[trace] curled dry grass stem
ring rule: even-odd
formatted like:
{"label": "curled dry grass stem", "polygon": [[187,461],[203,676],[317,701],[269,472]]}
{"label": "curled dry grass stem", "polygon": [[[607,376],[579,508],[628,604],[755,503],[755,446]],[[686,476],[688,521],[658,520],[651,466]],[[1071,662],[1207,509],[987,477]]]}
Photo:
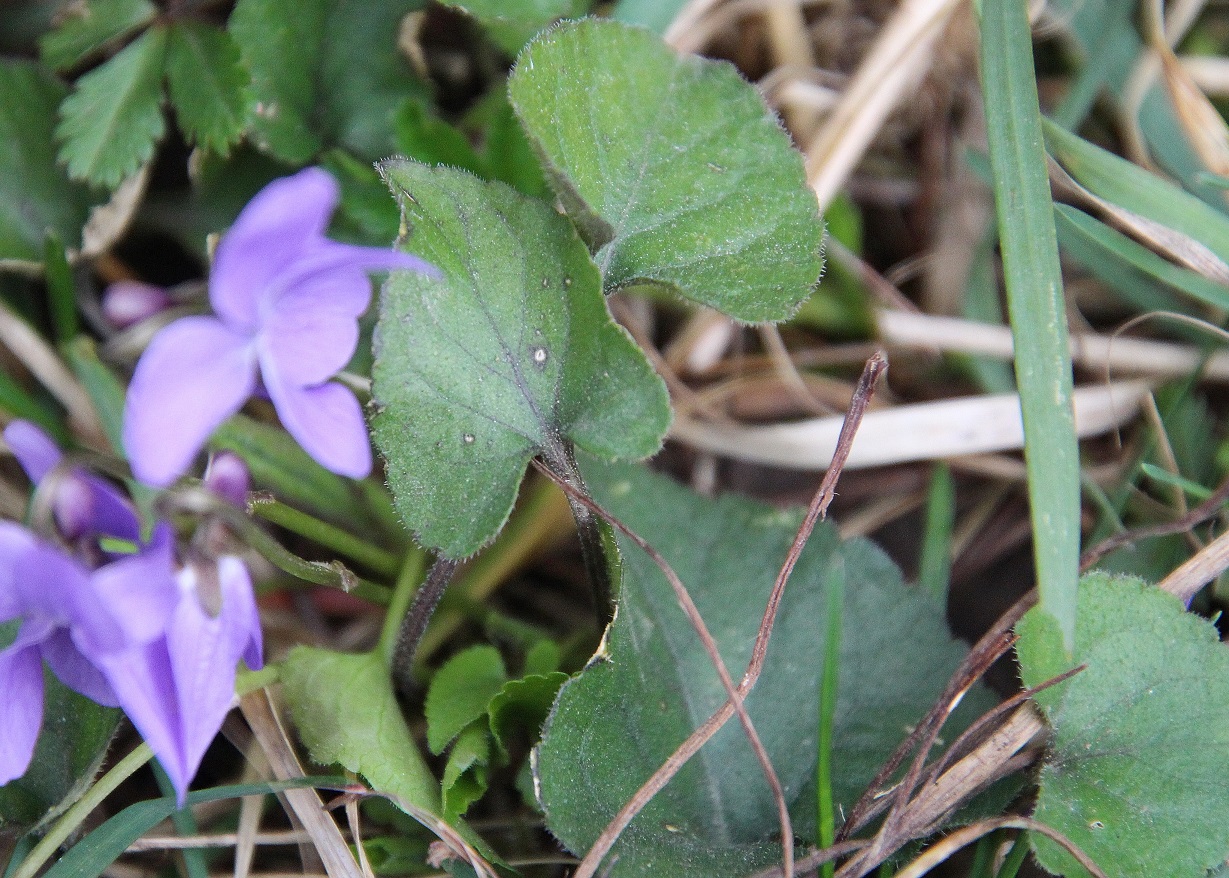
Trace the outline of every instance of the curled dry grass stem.
{"label": "curled dry grass stem", "polygon": [[962,848],[999,829],[1016,829],[1032,831],[1045,835],[1064,847],[1094,878],[1106,878],[1105,873],[1073,842],[1060,832],[1028,817],[1013,816],[988,819],[974,823],[953,832],[937,842],[896,874],[894,878],[920,878]]}
{"label": "curled dry grass stem", "polygon": [[[887,359],[876,353],[867,363],[847,415],[835,458],[819,487],[791,545],[771,591],[743,679],[724,704],[687,738],[638,790],[606,827],[582,861],[572,878],[592,878],[619,836],[644,806],[735,713],[745,715],[743,702],[756,683],[762,670],[777,611],[787,583],[806,543],[819,519],[823,516],[835,495],[835,486],[877,382],[887,368]],[[588,498],[581,498],[612,525],[635,541],[657,561],[658,555],[617,520],[609,517]],[[793,875],[792,833],[783,836],[784,874]],[[779,809],[785,800],[774,789]],[[789,827],[787,809],[782,818],[783,827]],[[659,564],[665,573],[668,569],[663,559]]]}

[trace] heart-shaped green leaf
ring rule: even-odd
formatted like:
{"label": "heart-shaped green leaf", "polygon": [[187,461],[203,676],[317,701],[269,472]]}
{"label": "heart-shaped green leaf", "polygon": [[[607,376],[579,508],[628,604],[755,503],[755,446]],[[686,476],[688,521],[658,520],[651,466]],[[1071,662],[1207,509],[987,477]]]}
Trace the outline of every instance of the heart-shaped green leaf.
{"label": "heart-shaped green leaf", "polygon": [[508,84],[515,110],[547,165],[548,175],[563,204],[594,251],[608,290],[647,281],[669,285],[685,296],[748,322],[786,320],[809,294],[820,276],[822,228],[814,195],[807,185],[802,159],[758,94],[729,64],[678,55],[651,32],[610,21],[591,19],[567,23],[538,37],[526,47]]}
{"label": "heart-shaped green leaf", "polygon": [[387,182],[401,200],[410,235],[404,247],[438,267],[441,277],[405,272],[394,274],[384,286],[375,341],[373,394],[378,411],[372,423],[376,442],[388,461],[388,477],[400,514],[424,543],[454,558],[470,555],[495,536],[510,512],[528,459],[537,454],[558,461],[569,442],[605,459],[646,457],[658,450],[671,416],[664,385],[625,331],[613,322],[602,295],[598,271],[571,225],[545,202],[523,196],[503,184],[484,182],[461,170],[396,161],[380,165]]}
{"label": "heart-shaped green leaf", "polygon": [[[830,565],[843,561],[845,580],[832,766],[834,803],[848,809],[885,759],[929,709],[965,651],[948,635],[941,607],[916,590],[907,589],[894,565],[867,540],[840,541],[831,525],[816,529],[784,594],[762,676],[746,703],[784,788],[798,837],[816,838],[816,772],[820,683]],[[561,690],[536,755],[537,779],[548,826],[573,853],[584,854],[613,815],[669,754],[725,700],[725,691],[661,572],[640,549],[623,543],[624,574],[617,612],[602,654]],[[711,501],[639,466],[584,467],[596,498],[665,556],[685,583],[736,680],[746,665],[775,573],[801,520],[798,511],[779,511],[730,494]],[[746,874],[780,856],[777,817],[766,781],[737,721],[730,721],[630,824],[612,853],[614,876]],[[971,692],[949,725],[960,728],[988,701],[984,692]]]}
{"label": "heart-shaped green leaf", "polygon": [[[1036,696],[1055,732],[1041,774],[1035,818],[1063,833],[1110,875],[1138,878],[1157,875],[1197,878],[1229,855],[1229,786],[1224,783],[1224,769],[1229,757],[1229,653],[1209,622],[1186,612],[1178,599],[1138,580],[1091,573],[1082,580],[1078,597],[1074,658],[1068,660],[1058,628],[1051,618],[1034,609],[1019,622],[1017,647],[1024,684],[1033,687],[1079,663],[1088,666],[1074,677]],[[1065,850],[1044,836],[1031,835],[1037,859],[1050,871],[1068,876],[1088,875]]]}

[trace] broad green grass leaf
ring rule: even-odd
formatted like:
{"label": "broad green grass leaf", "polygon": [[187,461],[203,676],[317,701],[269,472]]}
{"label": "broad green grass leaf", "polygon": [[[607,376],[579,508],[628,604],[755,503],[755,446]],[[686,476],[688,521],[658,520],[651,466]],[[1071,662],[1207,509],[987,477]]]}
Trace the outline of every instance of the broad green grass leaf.
{"label": "broad green grass leaf", "polygon": [[48,671],[45,675],[46,698],[42,728],[30,767],[22,777],[0,787],[0,828],[8,829],[31,826],[58,810],[56,806],[66,807],[91,784],[122,715],[117,709],[104,707],[68,689]]}
{"label": "broad green grass leaf", "polygon": [[79,246],[89,209],[98,199],[84,186],[71,182],[56,163],[53,136],[56,110],[66,90],[44,66],[28,61],[2,60],[0,64],[0,259],[15,259],[37,262],[42,260],[46,230],[51,229],[70,246]]}
{"label": "broad green grass leaf", "polygon": [[601,19],[565,23],[535,39],[522,53],[508,85],[513,106],[545,162],[552,185],[594,252],[607,290],[648,281],[668,285],[687,298],[715,307],[744,322],[788,319],[808,295],[820,276],[822,228],[814,195],[807,186],[801,157],[756,91],[729,64],[678,55],[651,32]]}
{"label": "broad green grass leaf", "polygon": [[163,73],[168,33],[165,27],[153,27],[116,55],[78,80],[75,91],[62,102],[56,136],[62,143],[58,158],[65,163],[72,178],[113,188],[151,156],[156,142],[164,133],[165,122],[161,108]]}
{"label": "broad green grass leaf", "polygon": [[1098,197],[1177,231],[1206,246],[1223,262],[1229,263],[1229,217],[1161,177],[1092,144],[1052,123],[1047,123],[1044,128],[1045,142],[1050,151],[1074,179]]}
{"label": "broad green grass leaf", "polygon": [[443,0],[443,4],[461,10],[478,20],[488,32],[497,45],[511,56],[516,55],[528,40],[541,29],[558,19],[582,15],[589,4],[586,0]]}
{"label": "broad green grass leaf", "polygon": [[[1056,225],[1060,243],[1065,251],[1105,282],[1118,289],[1127,301],[1161,310],[1186,310],[1168,292],[1175,290],[1214,308],[1229,309],[1229,288],[1194,272],[1170,262],[1127,236],[1079,210],[1066,205],[1055,205]],[[1158,285],[1163,285],[1162,290],[1155,290]]]}
{"label": "broad green grass leaf", "polygon": [[68,70],[112,40],[122,37],[153,20],[158,10],[150,0],[92,0],[92,2],[76,3],[63,7],[65,16],[56,28],[39,39],[39,49],[42,59],[57,70]]}
{"label": "broad green grass leaf", "polygon": [[347,654],[300,646],[291,651],[283,666],[281,677],[295,724],[313,759],[321,765],[339,764],[364,776],[375,790],[394,795],[429,813],[440,814],[439,789],[404,721],[384,662],[377,653]]}
{"label": "broad green grass leaf", "polygon": [[[1017,648],[1024,685],[1034,686],[1080,663],[1087,669],[1037,696],[1054,733],[1042,771],[1035,818],[1060,831],[1088,854],[1107,874],[1132,878],[1164,876],[1197,878],[1229,856],[1229,788],[1224,781],[1224,767],[1229,756],[1229,652],[1210,623],[1187,612],[1176,598],[1137,579],[1090,574],[1081,581],[1074,657],[1068,658],[1050,620],[1033,610],[1019,623]],[[1035,833],[1030,835],[1039,861],[1050,871],[1074,877],[1088,874],[1054,843]]]}
{"label": "broad green grass leaf", "polygon": [[426,87],[413,73],[397,47],[400,23],[406,14],[424,5],[423,0],[239,0],[228,24],[251,73],[256,107],[251,123],[258,148],[295,165],[307,162],[324,146],[342,146],[371,161],[394,152],[393,117],[408,96],[426,97]]}
{"label": "broad green grass leaf", "polygon": [[225,154],[242,134],[252,101],[249,86],[250,77],[242,62],[238,46],[229,34],[210,25],[196,22],[182,22],[171,26],[167,48],[166,71],[170,99],[175,108],[181,130],[193,142],[213,152]]}
{"label": "broad green grass leaf", "polygon": [[433,754],[439,755],[465,727],[486,714],[491,699],[500,692],[507,680],[507,674],[499,651],[492,646],[482,645],[467,649],[448,660],[433,676],[424,707],[428,745]]}
{"label": "broad green grass leaf", "polygon": [[[43,874],[43,878],[94,878],[103,874],[124,852],[132,843],[175,813],[179,806],[173,796],[137,802],[124,808],[76,844]],[[348,781],[343,777],[305,777],[292,780],[225,786],[189,793],[186,798],[188,806],[229,799],[280,792],[291,789],[315,786],[342,786]]]}
{"label": "broad green grass leaf", "polygon": [[1069,646],[1074,635],[1080,528],[1079,453],[1071,398],[1073,383],[1063,285],[1044,150],[1027,10],[1014,0],[985,0],[981,7],[981,70],[1003,271],[1015,353],[1014,366],[1021,399],[1030,513],[1033,530],[1034,556],[1041,608],[1055,617]]}
{"label": "broad green grass leaf", "polygon": [[410,232],[405,248],[440,268],[440,280],[408,271],[391,275],[382,294],[373,368],[374,436],[388,463],[388,477],[399,512],[424,543],[456,558],[470,555],[494,537],[509,515],[528,459],[539,454],[558,461],[569,442],[605,459],[646,457],[658,450],[671,415],[664,385],[625,331],[612,321],[601,293],[599,273],[571,225],[545,202],[525,197],[501,183],[481,181],[466,172],[408,162],[385,162],[381,170],[402,204]]}
{"label": "broad green grass leaf", "polygon": [[[782,781],[799,836],[815,839],[819,678],[824,655],[827,571],[837,558],[843,560],[846,578],[832,764],[834,803],[848,808],[910,728],[927,712],[965,651],[947,632],[941,607],[924,594],[906,587],[894,565],[867,540],[840,541],[833,527],[824,524],[813,535],[785,592],[762,677],[746,703]],[[721,684],[660,571],[640,549],[623,543],[624,577],[617,613],[602,652],[561,690],[536,755],[537,779],[548,826],[571,852],[584,853],[612,816],[687,735],[726,699]],[[655,545],[687,585],[736,680],[745,666],[773,580],[801,518],[798,510],[780,511],[731,495],[709,500],[639,466],[584,467],[597,501]],[[639,815],[615,846],[613,876],[744,874],[780,856],[776,814],[764,777],[736,720],[728,724]],[[974,711],[988,699],[977,691],[960,710]]]}

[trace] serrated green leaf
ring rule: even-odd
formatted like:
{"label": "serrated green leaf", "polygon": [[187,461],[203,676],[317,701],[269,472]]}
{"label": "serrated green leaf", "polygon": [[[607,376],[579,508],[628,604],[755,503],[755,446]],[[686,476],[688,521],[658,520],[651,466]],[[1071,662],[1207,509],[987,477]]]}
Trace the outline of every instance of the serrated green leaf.
{"label": "serrated green leaf", "polygon": [[539,454],[558,459],[567,441],[604,458],[649,456],[659,448],[671,414],[664,385],[625,331],[612,321],[601,292],[599,273],[572,227],[545,202],[526,198],[503,184],[483,182],[460,170],[388,161],[380,166],[391,188],[401,199],[411,235],[404,247],[440,268],[442,279],[406,272],[394,274],[384,286],[374,346],[373,395],[378,409],[372,425],[376,441],[388,462],[388,478],[400,514],[425,543],[452,557],[468,556],[494,537],[508,517],[529,457]]}
{"label": "serrated green leaf", "polygon": [[9,829],[32,826],[50,814],[67,807],[91,784],[121,717],[120,710],[104,707],[68,689],[48,671],[45,675],[45,702],[42,728],[30,767],[22,777],[0,787],[0,828]]}
{"label": "serrated green leaf", "polygon": [[568,675],[558,671],[541,673],[530,673],[521,679],[508,681],[491,700],[487,709],[490,719],[490,728],[497,746],[506,758],[511,742],[518,731],[525,734],[532,743],[536,743],[559,689],[568,679]]}
{"label": "serrated green leaf", "polygon": [[461,652],[447,661],[433,676],[424,706],[428,745],[433,754],[439,755],[464,728],[486,714],[489,702],[504,686],[507,676],[503,661],[497,649],[490,646],[476,646]]}
{"label": "serrated green leaf", "polygon": [[[799,837],[815,840],[819,678],[824,651],[828,569],[837,557],[845,563],[845,594],[832,761],[834,803],[848,808],[913,724],[929,709],[965,650],[947,634],[942,608],[920,592],[907,588],[893,564],[867,540],[840,541],[833,526],[822,525],[814,532],[784,595],[763,674],[746,704],[781,780]],[[548,827],[573,852],[584,853],[611,817],[686,736],[726,699],[723,688],[662,574],[642,551],[623,543],[624,577],[617,613],[602,653],[561,690],[536,755],[537,778]],[[780,511],[731,495],[708,500],[639,466],[584,467],[598,502],[651,542],[685,582],[736,680],[747,662],[774,576],[800,521],[799,510]],[[779,856],[778,823],[767,784],[738,723],[731,722],[655,797],[621,837],[613,852],[613,876],[745,874]],[[956,733],[988,699],[974,691],[945,735]]]}
{"label": "serrated green leaf", "polygon": [[256,107],[251,123],[258,148],[296,165],[309,161],[323,146],[343,146],[369,161],[390,154],[395,148],[392,133],[393,116],[408,96],[427,97],[427,87],[415,76],[398,48],[399,26],[405,15],[425,5],[423,0],[239,0],[228,24],[251,73]]}
{"label": "serrated green leaf", "polygon": [[433,814],[440,814],[439,790],[401,714],[385,664],[377,653],[347,654],[300,646],[290,652],[280,672],[285,694],[297,728],[313,759],[323,765],[337,763],[364,776],[374,789],[397,796],[412,805]]}
{"label": "serrated green leaf", "polygon": [[66,91],[63,85],[43,66],[33,62],[0,60],[0,259],[16,259],[37,262],[42,258],[46,231],[52,228],[69,246],[78,247],[89,209],[99,199],[85,187],[70,181],[55,161],[53,132],[56,110]]}
{"label": "serrated green leaf", "polygon": [[447,821],[462,817],[471,804],[479,799],[486,792],[488,781],[488,768],[491,756],[490,732],[483,723],[475,722],[461,732],[449,754],[441,783],[443,815]]}
{"label": "serrated green leaf", "polygon": [[[1079,663],[1088,666],[1074,677],[1037,695],[1054,734],[1040,777],[1040,791],[1034,818],[1064,833],[1108,874],[1132,878],[1159,875],[1196,878],[1229,856],[1229,790],[1222,777],[1229,752],[1229,654],[1211,623],[1186,612],[1178,599],[1138,580],[1091,573],[1081,581],[1074,656],[1068,660],[1054,623],[1034,609],[1019,622],[1017,647],[1024,684],[1033,687]],[[1084,876],[1088,873],[1055,843],[1033,832],[1030,836],[1039,860],[1048,870],[1068,876]]]}
{"label": "serrated green leaf", "polygon": [[243,132],[252,101],[249,87],[250,77],[242,61],[238,46],[229,34],[205,23],[184,21],[170,27],[166,63],[166,74],[170,99],[175,108],[180,127],[189,140],[206,149],[223,154],[237,141]]}
{"label": "serrated green leaf", "polygon": [[508,84],[513,106],[547,166],[549,178],[565,208],[595,253],[607,290],[648,281],[669,285],[686,297],[721,310],[744,322],[786,320],[808,295],[820,276],[822,228],[814,195],[807,185],[802,159],[758,94],[729,64],[677,54],[651,32],[609,21],[590,19],[562,24],[527,45]]}
{"label": "serrated green leaf", "polygon": [[67,16],[54,28],[39,39],[39,49],[42,59],[57,70],[69,69],[110,41],[121,37],[151,21],[157,13],[155,5],[147,0],[92,0],[92,2],[71,4],[64,7]]}
{"label": "serrated green leaf", "polygon": [[56,137],[62,142],[59,159],[66,163],[70,177],[114,188],[152,155],[156,141],[164,134],[165,124],[161,108],[162,92],[161,85],[167,40],[167,29],[154,26],[112,58],[78,80],[75,90],[61,105]]}

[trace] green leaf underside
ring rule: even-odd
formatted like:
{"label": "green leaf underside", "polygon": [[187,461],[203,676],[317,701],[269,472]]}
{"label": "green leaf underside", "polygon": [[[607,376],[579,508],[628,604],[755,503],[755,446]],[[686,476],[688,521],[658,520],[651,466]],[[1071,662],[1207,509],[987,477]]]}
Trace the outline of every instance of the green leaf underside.
{"label": "green leaf underside", "polygon": [[249,75],[242,62],[237,44],[228,33],[203,23],[181,22],[170,29],[166,69],[169,94],[182,130],[194,142],[207,149],[224,154],[241,136],[248,115],[250,102]]}
{"label": "green leaf underside", "polygon": [[294,721],[314,761],[324,765],[336,763],[363,775],[375,790],[400,797],[412,805],[434,814],[440,813],[439,790],[408,729],[391,686],[387,668],[377,653],[347,654],[300,646],[290,652],[280,674]]}
{"label": "green leaf underside", "polygon": [[428,728],[427,735],[429,749],[438,756],[464,728],[479,718],[485,716],[489,702],[504,686],[507,676],[499,651],[493,647],[484,645],[470,648],[453,657],[440,668],[433,677],[426,699],[424,710]]}
{"label": "green leaf underside", "polygon": [[446,5],[462,10],[479,21],[495,44],[510,55],[515,55],[534,34],[552,22],[562,18],[583,15],[588,4],[583,0],[444,0]]}
{"label": "green leaf underside", "polygon": [[44,67],[33,62],[0,60],[0,259],[42,260],[45,230],[54,229],[69,246],[78,247],[90,204],[95,200],[86,187],[70,182],[55,161],[53,134],[56,109],[66,90]]}
{"label": "green leaf underside", "polygon": [[59,158],[66,163],[71,177],[114,188],[152,155],[155,144],[166,128],[161,108],[162,91],[161,86],[167,41],[167,29],[156,27],[149,30],[115,56],[78,80],[76,90],[61,104],[61,121],[56,131],[57,138],[62,141]]}
{"label": "green leaf underside", "polygon": [[[1034,609],[1017,625],[1018,651],[1024,685],[1034,686],[1074,665],[1087,664],[1085,671],[1037,696],[1055,733],[1042,772],[1035,818],[1065,834],[1108,874],[1134,878],[1160,875],[1196,878],[1229,855],[1229,788],[1224,781],[1224,767],[1229,745],[1229,654],[1211,623],[1185,612],[1179,600],[1135,578],[1116,579],[1100,573],[1085,576],[1080,587],[1074,658],[1068,661],[1052,621]],[[1070,876],[1088,875],[1067,853],[1035,832],[1031,837],[1037,857],[1048,870]]]}
{"label": "green leaf underside", "polygon": [[786,320],[810,292],[820,275],[822,229],[813,192],[807,187],[802,159],[755,90],[729,64],[678,55],[647,30],[591,19],[563,24],[527,45],[508,84],[513,106],[547,165],[548,175],[565,208],[595,251],[607,290],[646,281],[670,285],[687,298],[710,305],[746,322]]}
{"label": "green leaf underside", "polygon": [[64,6],[67,16],[59,26],[42,37],[39,42],[40,55],[44,61],[58,70],[65,70],[75,65],[87,55],[97,50],[110,41],[116,39],[150,21],[157,13],[157,8],[148,0],[93,0],[93,2]]}
{"label": "green leaf underside", "polygon": [[408,272],[394,273],[384,287],[375,341],[373,434],[388,463],[388,479],[401,516],[425,544],[455,558],[470,555],[495,536],[507,518],[529,457],[539,454],[556,460],[566,440],[605,459],[646,457],[658,450],[671,415],[664,385],[626,333],[609,317],[595,265],[569,223],[546,203],[520,195],[503,184],[483,182],[465,172],[407,162],[386,162],[380,166],[393,191],[400,197],[410,233],[404,248],[440,268],[441,280]]}
{"label": "green leaf underside", "polygon": [[[837,555],[844,559],[847,577],[834,740],[834,802],[848,809],[907,731],[927,711],[965,651],[947,633],[941,609],[921,593],[907,589],[892,563],[866,540],[839,542],[832,527],[822,526],[814,534],[785,593],[763,674],[747,705],[786,791],[797,835],[814,839],[819,676],[824,652],[825,569]],[[598,659],[562,689],[536,755],[537,775],[548,826],[571,851],[583,853],[620,807],[693,729],[724,701],[724,690],[663,576],[643,552],[624,543],[624,577],[616,619],[607,636],[606,660]],[[797,511],[781,512],[732,495],[709,501],[639,466],[584,467],[597,500],[660,550],[687,585],[736,680],[744,669],[774,576],[800,519]],[[616,876],[742,873],[718,871],[733,862],[746,871],[779,857],[778,823],[765,780],[737,721],[733,719],[636,818],[614,849]],[[953,725],[963,725],[987,699],[980,692],[967,699]],[[666,862],[689,868],[686,872],[659,871]]]}

